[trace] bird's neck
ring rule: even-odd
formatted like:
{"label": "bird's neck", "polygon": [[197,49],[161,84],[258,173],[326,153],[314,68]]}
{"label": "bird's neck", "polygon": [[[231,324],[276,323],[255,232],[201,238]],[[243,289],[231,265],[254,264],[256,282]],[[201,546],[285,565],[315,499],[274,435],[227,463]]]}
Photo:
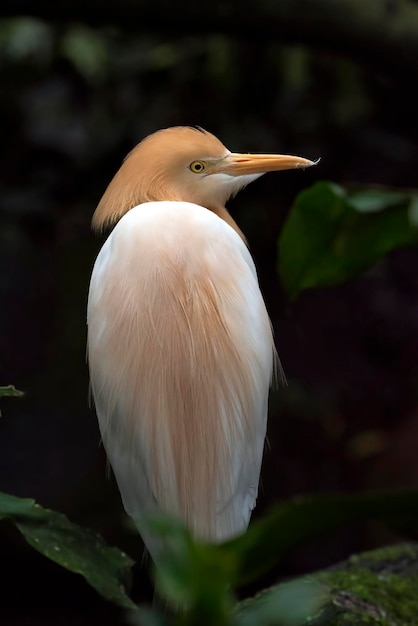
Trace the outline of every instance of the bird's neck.
{"label": "bird's neck", "polygon": [[220,204],[219,206],[209,207],[208,208],[225,221],[228,225],[232,227],[242,239],[247,246],[247,240],[245,236],[239,227],[226,208]]}

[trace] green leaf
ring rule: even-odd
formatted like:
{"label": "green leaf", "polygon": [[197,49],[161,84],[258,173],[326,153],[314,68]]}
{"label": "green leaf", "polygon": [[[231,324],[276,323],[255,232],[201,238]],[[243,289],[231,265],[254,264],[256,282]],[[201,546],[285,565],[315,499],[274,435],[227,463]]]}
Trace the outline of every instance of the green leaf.
{"label": "green leaf", "polygon": [[173,624],[172,620],[158,609],[154,607],[153,608],[146,606],[141,606],[136,612],[129,611],[126,616],[126,622],[127,626],[169,626]]}
{"label": "green leaf", "polygon": [[127,594],[130,584],[130,572],[133,562],[129,557],[118,549],[107,546],[100,536],[69,521],[65,515],[43,508],[31,499],[24,499],[0,492],[0,519],[7,519],[13,522],[25,538],[28,543],[42,554],[68,570],[79,574],[106,599],[128,609],[133,609],[137,607]]}
{"label": "green leaf", "polygon": [[106,70],[108,63],[108,54],[105,42],[100,33],[84,25],[76,24],[68,27],[61,40],[61,52],[64,57],[68,59],[87,80],[96,80],[102,78]]}
{"label": "green leaf", "polygon": [[194,540],[190,532],[181,521],[159,513],[141,520],[139,524],[143,532],[158,539],[162,547],[161,551],[156,555],[155,576],[156,588],[160,597],[175,609],[182,607],[182,626],[198,624],[202,626],[230,624],[229,619],[233,604],[229,585],[236,567],[234,555],[220,552],[215,546]]}
{"label": "green leaf", "polygon": [[142,520],[140,524],[147,535],[151,534],[159,540],[164,546],[155,572],[156,584],[160,593],[172,606],[189,605],[193,602],[194,585],[196,580],[194,568],[196,559],[195,551],[197,547],[185,525],[178,520],[159,513],[156,513]]}
{"label": "green leaf", "polygon": [[24,392],[21,391],[17,389],[12,385],[7,385],[9,386],[4,386],[0,387],[0,397],[20,397],[24,396]]}
{"label": "green leaf", "polygon": [[372,520],[389,520],[391,524],[406,521],[418,525],[418,490],[392,490],[354,495],[329,495],[298,498],[279,505],[265,518],[251,525],[247,533],[218,547],[220,551],[228,553],[235,559],[236,569],[232,584],[239,585],[250,582],[273,567],[289,551],[307,541],[351,524]]}
{"label": "green leaf", "polygon": [[237,625],[242,626],[266,626],[280,624],[280,626],[293,626],[305,624],[319,613],[325,602],[329,600],[329,588],[314,579],[306,577],[289,582],[276,585],[239,604],[237,610]]}
{"label": "green leaf", "polygon": [[418,196],[415,196],[411,201],[409,205],[408,212],[409,219],[412,225],[416,228],[418,228]]}
{"label": "green leaf", "polygon": [[369,268],[392,250],[418,242],[418,230],[416,226],[416,196],[410,193],[381,190],[370,190],[358,191],[349,195],[343,188],[328,182],[320,182],[299,194],[282,230],[278,247],[278,267],[283,286],[292,300],[304,289],[338,284]]}
{"label": "green leaf", "polygon": [[357,211],[367,213],[377,212],[405,204],[409,202],[409,196],[407,193],[394,191],[383,189],[365,189],[351,194],[350,193],[349,200],[350,205]]}

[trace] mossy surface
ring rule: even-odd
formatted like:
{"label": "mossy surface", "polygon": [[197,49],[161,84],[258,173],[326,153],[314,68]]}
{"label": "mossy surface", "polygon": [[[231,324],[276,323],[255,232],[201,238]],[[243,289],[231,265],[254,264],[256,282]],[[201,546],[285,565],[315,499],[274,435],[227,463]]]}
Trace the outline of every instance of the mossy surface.
{"label": "mossy surface", "polygon": [[307,623],[317,626],[418,626],[418,544],[403,544],[354,556],[334,568],[317,574],[313,578],[328,587],[330,591],[330,599],[323,609],[319,618],[311,620]]}

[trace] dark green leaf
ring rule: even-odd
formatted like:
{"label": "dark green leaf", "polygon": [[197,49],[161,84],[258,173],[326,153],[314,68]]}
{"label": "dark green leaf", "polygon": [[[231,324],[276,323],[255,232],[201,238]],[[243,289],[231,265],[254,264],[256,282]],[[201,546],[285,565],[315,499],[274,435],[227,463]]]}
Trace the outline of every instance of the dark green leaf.
{"label": "dark green leaf", "polygon": [[247,533],[220,546],[219,550],[233,554],[237,567],[234,584],[241,584],[249,582],[270,569],[289,551],[304,542],[344,526],[369,520],[389,520],[393,523],[407,519],[418,525],[418,491],[396,490],[354,495],[335,495],[298,498],[279,505],[265,518],[251,525]]}
{"label": "dark green leaf", "polygon": [[158,609],[154,607],[153,608],[146,606],[142,606],[135,612],[130,611],[126,613],[126,622],[127,626],[170,626],[173,622],[168,616],[164,614]]}
{"label": "dark green leaf", "polygon": [[154,514],[153,516],[142,520],[140,525],[149,537],[150,533],[163,544],[163,548],[158,556],[155,571],[156,588],[161,598],[174,608],[182,607],[183,611],[181,624],[208,626],[214,624],[218,626],[229,624],[229,617],[232,606],[232,601],[229,584],[236,568],[234,555],[230,553],[222,553],[216,547],[193,540],[190,533],[182,523],[161,514]]}
{"label": "dark green leaf", "polygon": [[298,196],[283,228],[279,241],[279,271],[283,285],[290,298],[294,298],[304,289],[319,286],[328,286],[340,283],[369,268],[390,251],[418,242],[418,232],[412,208],[417,199],[412,194],[380,190],[367,190],[349,195],[339,186],[326,182],[319,182]]}
{"label": "dark green leaf", "polygon": [[0,397],[4,396],[5,397],[22,397],[25,393],[17,389],[12,385],[7,385],[9,386],[4,386],[0,387]]}
{"label": "dark green leaf", "polygon": [[141,525],[145,530],[146,534],[151,534],[164,544],[164,550],[158,562],[158,566],[155,573],[157,588],[160,594],[173,606],[190,605],[193,600],[195,577],[194,567],[195,563],[195,551],[196,547],[186,527],[179,521],[163,515],[155,514],[141,521]]}
{"label": "dark green leaf", "polygon": [[418,228],[418,196],[414,196],[416,197],[413,197],[409,205],[408,212],[409,219],[412,225],[416,228]]}
{"label": "dark green leaf", "polygon": [[65,568],[81,575],[105,598],[125,608],[135,610],[136,606],[126,593],[130,583],[130,572],[133,562],[129,557],[118,549],[107,546],[100,536],[69,521],[65,515],[43,508],[31,499],[23,499],[0,492],[0,519],[9,519],[15,524],[30,545],[47,557]]}
{"label": "dark green leaf", "polygon": [[278,624],[282,626],[293,626],[305,624],[319,613],[323,605],[329,598],[329,592],[328,587],[310,578],[304,578],[274,586],[239,604],[237,614],[237,625],[242,626],[272,626]]}

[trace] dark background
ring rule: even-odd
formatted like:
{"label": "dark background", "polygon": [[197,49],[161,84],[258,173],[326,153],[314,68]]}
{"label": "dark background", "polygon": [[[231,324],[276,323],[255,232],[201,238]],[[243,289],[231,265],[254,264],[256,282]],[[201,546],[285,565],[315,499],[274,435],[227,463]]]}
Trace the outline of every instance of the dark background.
{"label": "dark background", "polygon": [[[334,4],[325,0],[266,2],[221,2],[216,5],[156,2],[86,2],[31,3],[4,1],[0,10],[0,384],[12,383],[26,392],[23,399],[3,400],[0,427],[0,489],[65,512],[73,520],[92,527],[140,561],[143,545],[126,520],[113,479],[108,481],[94,413],[88,406],[88,376],[85,361],[85,314],[89,275],[101,242],[90,231],[90,219],[101,194],[127,152],[144,136],[159,128],[179,124],[198,124],[216,134],[232,151],[289,152],[322,161],[315,169],[264,176],[230,203],[229,208],[246,235],[255,259],[289,385],[272,393],[269,434],[256,517],[280,499],[303,493],[418,485],[417,441],[418,257],[416,248],[395,252],[364,275],[340,287],[307,291],[294,303],[287,302],[276,272],[276,248],[279,231],[296,194],[319,179],[407,188],[416,186],[418,151],[416,88],[418,67],[418,3],[412,1],[346,0]],[[2,585],[2,624],[117,623],[117,616],[80,578],[62,571],[29,549],[10,526],[0,527],[0,549],[8,574]],[[327,566],[353,553],[388,540],[379,529],[369,527],[342,532],[292,554],[272,577],[293,575]],[[134,596],[141,603],[153,597],[145,568],[136,568]]]}

